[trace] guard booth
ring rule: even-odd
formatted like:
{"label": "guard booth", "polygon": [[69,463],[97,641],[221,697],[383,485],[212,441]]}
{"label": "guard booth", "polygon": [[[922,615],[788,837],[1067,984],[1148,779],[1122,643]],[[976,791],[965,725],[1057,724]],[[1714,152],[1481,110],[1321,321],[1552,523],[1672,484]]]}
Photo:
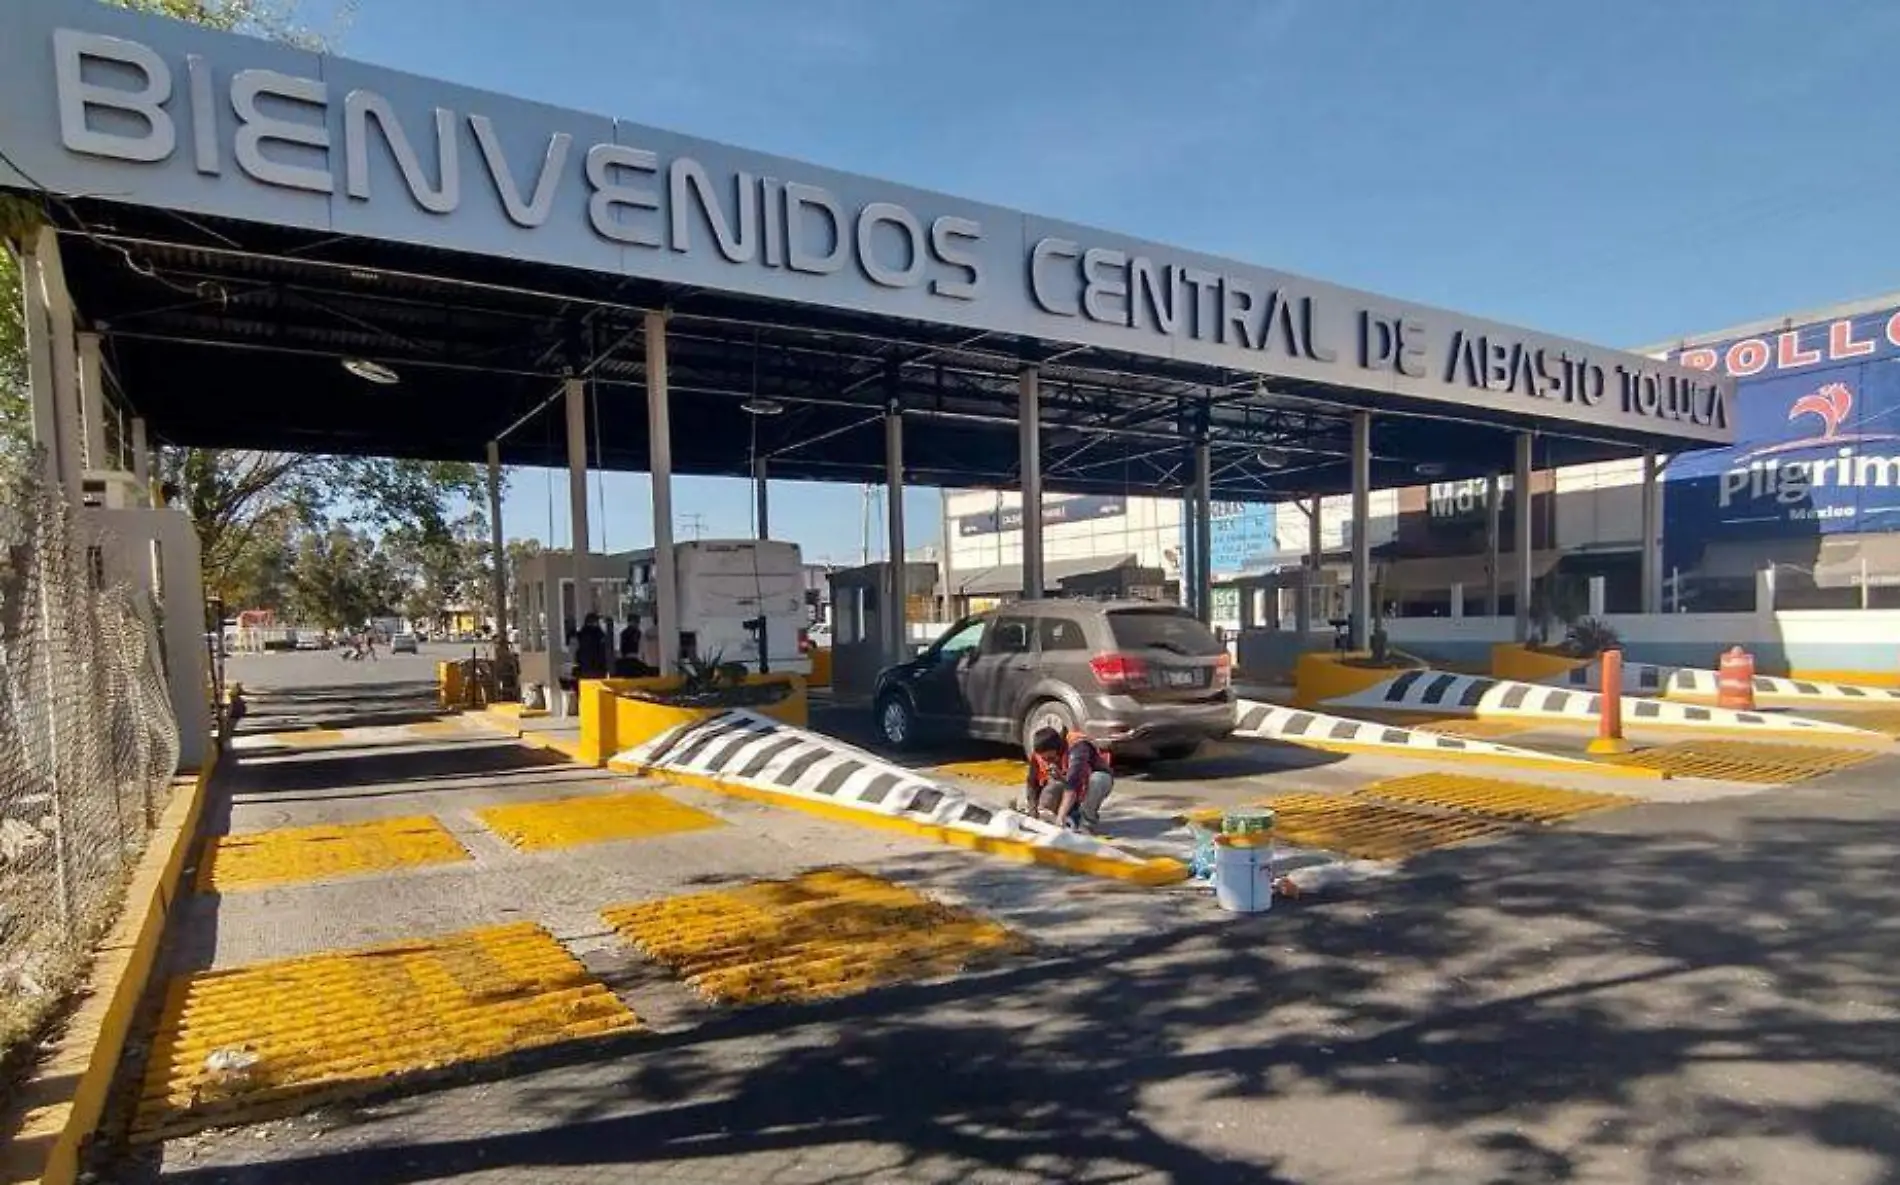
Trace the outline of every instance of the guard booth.
{"label": "guard booth", "polygon": [[878,673],[885,667],[908,658],[916,649],[909,635],[910,622],[930,620],[937,593],[937,566],[930,562],[905,563],[906,600],[894,618],[888,611],[891,566],[885,561],[829,572],[833,623],[832,662],[832,688],[838,698],[868,697],[872,693]]}
{"label": "guard booth", "polygon": [[1271,680],[1291,674],[1300,654],[1334,648],[1336,628],[1333,623],[1347,616],[1349,595],[1345,572],[1334,566],[1311,567],[1300,565],[1239,577],[1233,582],[1239,599],[1239,632],[1236,644],[1236,665],[1252,679]]}

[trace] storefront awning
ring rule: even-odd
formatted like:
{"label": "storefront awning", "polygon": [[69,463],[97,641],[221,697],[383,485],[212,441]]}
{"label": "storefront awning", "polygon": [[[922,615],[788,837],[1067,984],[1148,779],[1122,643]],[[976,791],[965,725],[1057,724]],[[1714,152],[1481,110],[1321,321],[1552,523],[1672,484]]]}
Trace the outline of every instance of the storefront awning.
{"label": "storefront awning", "polygon": [[[999,565],[972,572],[953,572],[951,580],[954,595],[989,596],[1020,592],[1023,586],[1023,567],[1019,565]],[[1132,554],[1118,556],[1044,561],[1044,587],[1054,592],[1063,581],[1079,577],[1096,575],[1135,565],[1139,558]]]}
{"label": "storefront awning", "polygon": [[1772,565],[1783,575],[1807,576],[1819,588],[1853,588],[1865,583],[1876,586],[1900,586],[1900,535],[1809,536],[1791,539],[1710,544],[1695,574],[1703,579],[1751,581],[1757,572]]}

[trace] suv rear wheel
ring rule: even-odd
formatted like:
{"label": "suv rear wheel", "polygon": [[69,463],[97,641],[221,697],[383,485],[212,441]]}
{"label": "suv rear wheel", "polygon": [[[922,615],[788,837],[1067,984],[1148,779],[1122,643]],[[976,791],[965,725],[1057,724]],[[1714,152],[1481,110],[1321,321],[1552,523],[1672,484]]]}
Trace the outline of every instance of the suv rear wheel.
{"label": "suv rear wheel", "polygon": [[1022,747],[1026,755],[1033,751],[1033,741],[1037,732],[1044,728],[1052,728],[1064,736],[1076,728],[1075,715],[1059,700],[1046,700],[1034,704],[1025,715],[1022,731]]}

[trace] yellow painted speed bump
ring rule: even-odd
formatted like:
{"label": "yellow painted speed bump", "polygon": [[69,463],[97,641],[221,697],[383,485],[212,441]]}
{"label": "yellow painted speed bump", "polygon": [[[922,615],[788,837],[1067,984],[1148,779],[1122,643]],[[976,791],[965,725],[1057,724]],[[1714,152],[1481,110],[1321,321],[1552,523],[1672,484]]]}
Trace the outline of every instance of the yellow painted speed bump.
{"label": "yellow painted speed bump", "polygon": [[201,892],[224,892],[467,860],[469,856],[461,845],[434,817],[416,816],[353,823],[284,828],[211,838],[199,866],[195,887]]}
{"label": "yellow painted speed bump", "polygon": [[1783,784],[1805,780],[1857,766],[1880,755],[1878,750],[1837,748],[1803,745],[1736,742],[1689,742],[1649,749],[1616,758],[1620,762],[1662,770],[1674,777],[1690,777],[1760,784]]}
{"label": "yellow painted speed bump", "polygon": [[1275,813],[1274,837],[1297,846],[1338,852],[1359,859],[1390,861],[1403,859],[1427,850],[1507,834],[1512,826],[1500,820],[1426,813],[1355,797],[1337,797],[1318,794],[1287,794],[1263,800]]}
{"label": "yellow painted speed bump", "polygon": [[637,1017],[540,926],[520,923],[461,932],[440,938],[315,955],[187,976],[173,981],[166,994],[131,1129],[136,1143],[161,1139],[214,1125],[261,1121],[362,1092],[421,1071],[638,1027]]}
{"label": "yellow painted speed bump", "polygon": [[1629,796],[1443,773],[1428,773],[1379,781],[1359,789],[1355,795],[1396,803],[1434,807],[1511,821],[1548,823],[1599,811],[1633,805],[1640,801]]}
{"label": "yellow painted speed bump", "polygon": [[1026,949],[1026,944],[1009,930],[965,910],[945,906],[904,887],[852,869],[824,869],[784,881],[759,882],[739,888],[608,907],[601,912],[607,923],[646,955],[664,964],[710,1000],[739,1004],[808,1000],[850,994],[883,984],[949,974],[975,960]]}
{"label": "yellow painted speed bump", "polygon": [[638,840],[723,826],[721,818],[654,792],[631,792],[611,795],[585,795],[547,801],[513,804],[486,808],[476,813],[483,823],[515,847],[524,850],[542,850],[609,841]]}

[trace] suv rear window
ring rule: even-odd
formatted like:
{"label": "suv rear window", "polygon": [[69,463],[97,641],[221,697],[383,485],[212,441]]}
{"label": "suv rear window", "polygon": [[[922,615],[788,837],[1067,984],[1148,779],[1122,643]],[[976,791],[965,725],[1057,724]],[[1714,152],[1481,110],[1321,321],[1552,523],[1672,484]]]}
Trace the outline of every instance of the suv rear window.
{"label": "suv rear window", "polygon": [[1222,653],[1222,647],[1209,629],[1197,619],[1183,610],[1116,610],[1107,615],[1112,634],[1119,650],[1157,649],[1190,657],[1211,657]]}

